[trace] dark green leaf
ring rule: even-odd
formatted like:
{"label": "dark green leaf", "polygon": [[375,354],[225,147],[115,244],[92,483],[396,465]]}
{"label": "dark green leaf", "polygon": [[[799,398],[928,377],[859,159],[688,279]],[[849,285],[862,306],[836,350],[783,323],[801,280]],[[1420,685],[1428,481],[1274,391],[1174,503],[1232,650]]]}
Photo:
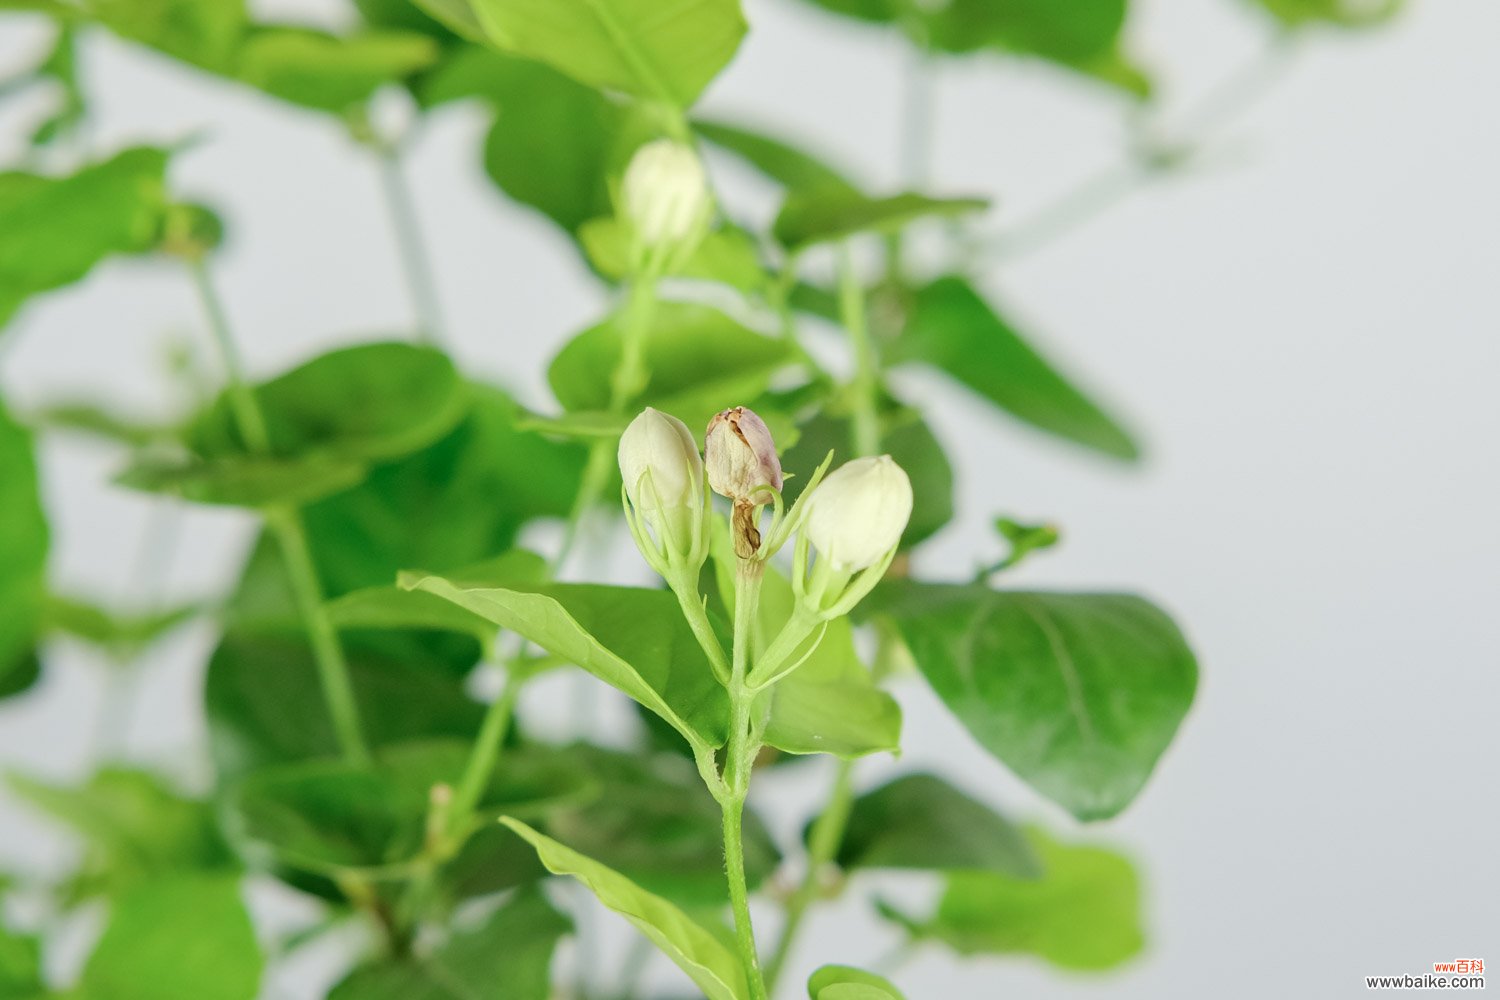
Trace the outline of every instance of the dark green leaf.
{"label": "dark green leaf", "polygon": [[44,574],[49,544],[49,530],[40,499],[32,437],[26,429],[12,419],[0,399],[0,483],[0,691],[14,693],[34,666],[32,651],[40,624],[44,595]]}
{"label": "dark green leaf", "polygon": [[748,990],[745,970],[735,954],[710,933],[670,902],[644,890],[620,874],[517,821],[504,818],[505,824],[535,848],[546,867],[555,874],[573,876],[586,885],[605,906],[623,915],[693,979],[709,1000],[747,1000]]}
{"label": "dark green leaf", "polygon": [[17,1000],[41,1000],[46,992],[42,979],[41,956],[41,941],[38,937],[13,933],[0,924],[0,997],[13,998]]}
{"label": "dark green leaf", "polygon": [[1139,954],[1144,945],[1139,881],[1128,859],[1099,847],[1066,845],[1033,830],[1030,837],[1047,873],[1039,880],[1021,880],[994,873],[974,872],[951,873],[936,913],[928,920],[915,922],[918,935],[938,939],[962,954],[1034,954],[1064,969],[1097,970],[1112,968]]}
{"label": "dark green leaf", "polygon": [[498,47],[551,65],[590,86],[663,101],[681,108],[689,107],[734,54],[747,28],[737,0],[688,0],[664,6],[656,0],[468,0],[487,36]]}
{"label": "dark green leaf", "polygon": [[141,147],[127,150],[69,176],[55,178],[20,172],[0,173],[0,329],[28,296],[58,288],[81,279],[97,264],[111,255],[143,252],[155,246],[165,208],[164,173],[168,154],[160,149]]}
{"label": "dark green leaf", "polygon": [[783,141],[740,126],[718,121],[694,120],[693,129],[709,142],[739,157],[785,188],[803,191],[853,191],[856,187],[845,176],[818,158]]}
{"label": "dark green leaf", "polygon": [[954,217],[984,210],[988,205],[987,200],[976,198],[935,198],[911,192],[880,198],[873,198],[852,190],[832,190],[825,188],[808,191],[794,190],[789,193],[773,226],[773,234],[779,242],[795,250],[817,243],[840,240],[864,232],[887,233],[896,232],[919,220],[935,217]]}
{"label": "dark green leaf", "polygon": [[1128,0],[1071,0],[1064,6],[1048,0],[953,0],[929,16],[927,23],[933,45],[944,50],[962,52],[992,47],[1041,56],[1068,65],[1092,60],[1113,50],[1124,23]]}
{"label": "dark green leaf", "polygon": [[826,965],[813,972],[808,983],[808,992],[811,1000],[904,1000],[903,995],[884,977],[848,966]]}
{"label": "dark green leaf", "polygon": [[[211,748],[221,776],[234,776],[268,763],[338,756],[339,747],[330,723],[313,655],[300,633],[254,634],[231,632],[225,636],[209,663],[205,692]],[[451,648],[430,639],[399,645],[390,642],[390,633],[344,632],[344,646],[365,735],[376,749],[398,742],[437,737],[474,738],[482,716],[481,707],[464,694],[462,678],[474,661],[475,649],[470,643],[467,656],[455,657]]]}
{"label": "dark green leaf", "polygon": [[1104,819],[1121,811],[1139,792],[1192,702],[1197,676],[1196,659],[1169,616],[1136,595],[997,592],[978,585],[891,584],[880,599],[933,688],[982,745],[1038,790],[1083,820]]}
{"label": "dark green leaf", "polygon": [[[606,792],[595,800],[549,814],[546,831],[587,856],[631,879],[644,889],[685,906],[720,906],[726,896],[720,808],[704,788],[695,768],[680,757],[628,755],[579,746],[573,749],[582,771],[596,777]],[[744,839],[746,875],[752,890],[774,871],[780,856],[765,827],[752,811],[745,814]]]}
{"label": "dark green leaf", "polygon": [[550,970],[552,955],[559,939],[571,930],[571,923],[534,890],[524,890],[489,915],[478,927],[457,930],[429,955],[404,961],[390,960],[358,970],[332,990],[328,1000],[546,1000],[551,995]]}
{"label": "dark green leaf", "polygon": [[715,746],[723,745],[727,725],[728,700],[671,594],[665,591],[583,584],[557,584],[526,589],[463,588],[437,576],[412,581],[412,587],[438,595],[517,633],[551,653],[577,665],[639,702],[683,732]]}
{"label": "dark green leaf", "polygon": [[961,278],[945,277],[918,291],[906,330],[886,354],[890,362],[919,361],[936,366],[1009,413],[1041,429],[1115,457],[1134,460],[1140,452],[1126,430],[1061,375]]}
{"label": "dark green leaf", "polygon": [[1035,878],[1040,872],[1038,862],[1019,830],[989,807],[958,790],[938,776],[927,774],[905,775],[858,797],[853,804],[836,860],[844,868],[884,868],[930,870],[992,870],[1018,878]]}
{"label": "dark green leaf", "polygon": [[375,31],[341,37],[323,32],[299,28],[271,28],[255,31],[245,40],[239,56],[238,73],[240,79],[279,98],[308,107],[339,113],[368,100],[378,87],[401,80],[435,62],[440,47],[428,36],[407,32]]}
{"label": "dark green leaf", "polygon": [[80,985],[85,996],[114,1000],[252,1000],[257,995],[264,961],[242,899],[237,876],[182,875],[138,885],[116,903],[100,942],[86,964]]}
{"label": "dark green leaf", "polygon": [[[646,365],[651,377],[644,391],[628,404],[632,410],[648,405],[677,416],[695,431],[705,428],[709,419],[722,409],[756,398],[768,387],[772,374],[791,360],[787,342],[755,333],[716,309],[691,303],[663,302],[656,307],[646,338]],[[621,354],[623,316],[616,316],[574,337],[555,358],[548,371],[549,382],[560,403],[568,410],[609,410],[611,374]]]}
{"label": "dark green leaf", "polygon": [[[423,449],[454,429],[472,404],[469,389],[460,379],[450,359],[438,351],[397,342],[365,344],[331,351],[257,387],[254,391],[264,416],[273,456],[290,459],[311,453],[330,454],[346,460],[385,461]],[[211,458],[246,451],[227,396],[222,397],[195,419],[190,439],[200,453]]]}
{"label": "dark green leaf", "polygon": [[367,467],[363,462],[326,454],[313,453],[293,458],[278,458],[247,455],[230,455],[206,460],[183,456],[145,454],[137,457],[114,481],[119,485],[145,492],[169,495],[197,503],[255,508],[276,505],[302,505],[342,491],[363,480]]}

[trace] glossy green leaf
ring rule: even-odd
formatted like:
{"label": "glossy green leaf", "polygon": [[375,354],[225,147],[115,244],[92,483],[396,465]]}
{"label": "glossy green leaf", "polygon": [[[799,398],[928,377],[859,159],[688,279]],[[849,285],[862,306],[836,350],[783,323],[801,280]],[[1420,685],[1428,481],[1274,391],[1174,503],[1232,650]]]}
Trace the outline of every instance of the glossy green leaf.
{"label": "glossy green leaf", "polygon": [[746,1000],[749,994],[745,970],[734,953],[672,903],[645,890],[618,873],[515,820],[507,818],[501,821],[534,847],[546,867],[555,874],[571,876],[584,883],[605,906],[623,915],[684,971],[709,1000]]}
{"label": "glossy green leaf", "polygon": [[[494,106],[499,114],[484,146],[485,171],[509,197],[544,213],[570,234],[590,220],[613,212],[608,180],[622,172],[633,150],[655,132],[641,114],[539,63],[471,46],[456,50],[418,86],[418,96],[427,107],[465,97],[482,97]],[[567,129],[558,129],[557,122],[568,122]]]}
{"label": "glossy green leaf", "polygon": [[375,31],[343,36],[301,28],[258,29],[245,40],[239,54],[238,75],[241,80],[286,101],[339,114],[369,99],[378,87],[399,81],[431,65],[438,58],[439,45],[427,36],[407,32]]}
{"label": "glossy green leaf", "polygon": [[[756,333],[717,310],[704,305],[664,301],[656,307],[646,338],[646,364],[650,377],[645,390],[629,404],[632,410],[648,405],[677,416],[695,431],[705,428],[709,419],[720,410],[757,397],[769,386],[772,375],[792,358],[786,341]],[[621,354],[623,316],[616,316],[575,336],[554,359],[548,371],[549,382],[561,405],[568,410],[608,410],[611,375]]]}
{"label": "glossy green leaf", "polygon": [[915,222],[929,218],[956,217],[984,210],[988,205],[987,200],[976,198],[936,198],[909,192],[887,197],[873,198],[853,190],[791,190],[782,206],[773,226],[774,237],[788,248],[801,249],[813,244],[840,240],[861,233],[894,233]]}
{"label": "glossy green leaf", "polygon": [[719,747],[724,742],[727,725],[727,698],[671,595],[665,591],[583,584],[556,584],[524,590],[497,588],[462,588],[440,577],[431,576],[410,582],[414,588],[440,596],[522,636],[551,653],[586,670],[653,711],[683,733]]}
{"label": "glossy green leaf", "polygon": [[84,996],[124,1000],[250,1000],[257,995],[264,961],[242,899],[237,876],[183,875],[139,885],[116,902],[103,935],[84,968],[80,985]]}
{"label": "glossy green leaf", "polygon": [[92,268],[111,255],[138,253],[151,249],[156,243],[166,202],[163,182],[168,153],[160,149],[141,147],[126,150],[105,161],[84,168],[69,176],[53,177],[20,172],[0,173],[0,329],[28,297],[73,283],[84,277]]}
{"label": "glossy green leaf", "polygon": [[808,983],[809,1000],[904,1000],[903,995],[884,977],[848,966],[826,965],[813,972]]}
{"label": "glossy green leaf", "polygon": [[[358,872],[369,878],[411,876],[424,849],[433,786],[458,787],[468,762],[469,743],[451,739],[386,746],[373,766],[360,766],[337,760],[314,760],[271,766],[252,773],[232,790],[226,810],[228,828],[241,854],[266,868],[280,866],[327,876]],[[507,748],[477,803],[479,814],[492,818],[502,813],[536,817],[598,792],[587,773],[576,770],[574,758],[546,748]]]}
{"label": "glossy green leaf", "polygon": [[1197,680],[1197,661],[1169,616],[1142,598],[1126,594],[1081,594],[992,591],[982,586],[906,583],[888,586],[880,598],[932,687],[981,744],[1036,789],[1085,821],[1116,815],[1139,793],[1192,702]]}
{"label": "glossy green leaf", "polygon": [[182,871],[231,871],[237,866],[217,829],[210,803],[189,798],[168,787],[160,778],[143,771],[113,768],[100,771],[80,787],[54,785],[14,774],[7,776],[8,788],[20,799],[77,834],[84,844],[83,862],[71,879],[66,895],[75,902],[102,894],[110,896]]}
{"label": "glossy green leaf", "polygon": [[0,399],[0,491],[0,691],[13,694],[27,676],[34,677],[32,651],[41,621],[44,596],[44,575],[49,545],[49,527],[41,504],[32,437],[27,430],[11,418]]}
{"label": "glossy green leaf", "polygon": [[[578,746],[572,749],[580,770],[593,776],[605,790],[599,797],[549,814],[545,827],[548,833],[599,863],[617,871],[647,891],[686,906],[721,907],[726,894],[720,808],[706,790],[695,768],[681,757],[657,755],[637,756]],[[781,857],[764,825],[752,811],[746,811],[743,830],[747,882],[753,890],[773,873]]]}
{"label": "glossy green leaf", "polygon": [[119,485],[141,491],[172,496],[196,503],[257,508],[275,505],[299,506],[338,493],[363,480],[368,467],[362,462],[327,454],[313,453],[294,458],[278,458],[247,455],[231,455],[206,460],[185,456],[141,454],[114,481]]}
{"label": "glossy green leaf", "polygon": [[535,890],[522,890],[489,915],[476,927],[458,929],[429,955],[405,960],[389,960],[357,970],[329,994],[329,1000],[546,1000],[551,995],[550,966],[557,941],[572,929],[571,921],[557,911]]}
{"label": "glossy green leaf", "polygon": [[[498,632],[495,624],[449,601],[425,592],[410,590],[392,583],[392,586],[363,588],[344,595],[329,603],[328,612],[334,623],[343,628],[429,629],[454,631],[472,635],[486,648],[490,648]],[[450,573],[447,578],[464,586],[493,587],[516,583],[541,583],[547,576],[546,560],[534,553],[517,549],[482,563]],[[417,579],[428,574],[416,572]]]}
{"label": "glossy green leaf", "polygon": [[502,49],[549,64],[590,86],[658,100],[686,109],[735,54],[747,27],[738,0],[686,0],[664,6],[655,0],[468,0],[490,40]]}
{"label": "glossy green leaf", "polygon": [[962,278],[944,277],[917,292],[906,330],[886,354],[889,362],[918,361],[937,367],[1014,416],[1045,431],[1117,458],[1136,459],[1140,453],[1134,441],[1115,419],[1075,387],[1018,334],[1017,330],[991,308]]}
{"label": "glossy green leaf", "polygon": [[[331,455],[349,461],[381,461],[400,457],[428,446],[453,430],[471,406],[470,388],[460,379],[450,359],[439,351],[397,342],[380,342],[339,349],[321,355],[253,389],[264,416],[273,457],[294,458],[312,453]],[[245,453],[245,445],[226,394],[195,418],[189,438],[199,453],[211,458]]]}
{"label": "glossy green leaf", "polygon": [[1138,955],[1144,946],[1139,879],[1127,858],[1100,847],[1062,844],[1033,829],[1031,839],[1046,872],[1041,879],[1021,880],[994,873],[970,872],[951,873],[936,912],[930,919],[914,923],[919,936],[939,940],[961,954],[1033,954],[1062,969],[1101,970],[1112,968]]}
{"label": "glossy green leaf", "polygon": [[[754,243],[742,229],[722,228],[708,232],[689,257],[677,262],[663,276],[718,282],[745,291],[755,291],[765,285],[767,276]],[[625,228],[614,215],[588,221],[580,228],[578,235],[591,262],[600,273],[618,281],[630,275],[629,238]]]}
{"label": "glossy green leaf", "polygon": [[[912,548],[934,535],[953,518],[953,469],[940,443],[918,411],[890,402],[880,412],[881,446],[908,474],[913,488],[913,512],[901,542],[903,548]],[[831,451],[834,456],[833,469],[853,458],[853,422],[847,415],[824,409],[799,426],[800,438],[783,456],[783,468],[797,473],[798,477],[787,481],[784,495],[788,502],[794,502],[812,473]]]}
{"label": "glossy green leaf", "polygon": [[998,872],[1018,878],[1033,878],[1040,874],[1039,864],[1021,831],[993,810],[932,773],[904,775],[855,799],[847,821],[845,833],[835,860],[844,868],[882,868],[928,870],[981,870]]}
{"label": "glossy green leaf", "polygon": [[[229,778],[269,763],[338,756],[339,746],[332,729],[312,653],[300,631],[256,634],[232,631],[225,636],[209,661],[205,692],[211,750],[220,775]],[[470,740],[478,730],[483,710],[463,692],[463,680],[478,651],[471,643],[460,657],[449,647],[430,639],[395,645],[389,632],[343,632],[344,646],[365,735],[374,748],[420,739],[446,737]]]}
{"label": "glossy green leaf", "polygon": [[856,186],[840,172],[817,157],[786,142],[736,124],[698,119],[693,122],[693,130],[707,141],[733,154],[751,165],[763,174],[786,188],[804,191],[842,190],[854,191]]}

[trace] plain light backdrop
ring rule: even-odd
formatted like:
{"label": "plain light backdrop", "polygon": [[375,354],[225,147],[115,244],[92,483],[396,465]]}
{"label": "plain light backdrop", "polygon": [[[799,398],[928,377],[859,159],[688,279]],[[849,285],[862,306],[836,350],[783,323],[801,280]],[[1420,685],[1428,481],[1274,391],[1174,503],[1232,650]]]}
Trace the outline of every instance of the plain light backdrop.
{"label": "plain light backdrop", "polygon": [[[1125,414],[1149,450],[1140,468],[1124,468],[1028,431],[936,378],[903,378],[902,390],[927,406],[960,472],[957,519],[919,558],[923,575],[961,577],[999,548],[986,525],[999,511],[1057,520],[1066,542],[1014,574],[1022,585],[1137,589],[1167,606],[1185,627],[1203,664],[1198,702],[1144,794],[1117,822],[1080,830],[985,756],[915,678],[897,691],[907,711],[905,759],[863,764],[861,785],[899,768],[933,767],[1012,814],[1127,850],[1147,881],[1149,952],[1114,976],[1060,975],[1027,958],[962,960],[924,950],[895,975],[911,998],[1360,996],[1364,973],[1418,973],[1458,956],[1500,960],[1500,864],[1496,858],[1500,603],[1500,193],[1500,5],[1490,0],[1426,0],[1378,32],[1311,32],[1260,101],[1218,132],[1199,169],[1149,187],[1059,239],[988,266],[983,284],[1074,375]],[[245,353],[256,373],[270,373],[339,342],[410,329],[411,313],[372,162],[332,124],[102,36],[88,41],[85,78],[99,118],[88,139],[101,152],[131,141],[200,138],[173,168],[177,190],[220,207],[232,235],[216,269]],[[454,346],[469,371],[506,382],[540,409],[550,404],[541,372],[558,343],[602,313],[603,295],[553,224],[501,198],[479,171],[480,110],[456,107],[437,115],[408,160]],[[987,225],[1000,232],[1120,160],[1129,104],[1105,89],[1037,64],[982,57],[940,67],[933,82],[931,188],[997,197]],[[901,184],[903,47],[893,38],[788,0],[748,0],[753,34],[704,106],[805,140],[877,187]],[[202,338],[189,284],[166,264],[116,263],[23,312],[0,355],[0,385],[17,409],[81,393],[160,415],[176,406],[161,364],[169,342]],[[148,503],[105,484],[118,458],[106,448],[58,439],[42,454],[60,586],[130,601]],[[1164,127],[1180,127],[1198,100],[1266,48],[1269,24],[1235,0],[1150,0],[1133,4],[1130,45],[1161,77]],[[61,646],[39,690],[0,705],[0,766],[59,779],[87,774],[99,734],[103,665],[81,648]],[[189,775],[205,738],[196,700],[212,632],[203,627],[168,642],[149,668],[125,742],[130,755]],[[862,884],[812,918],[787,984],[824,961],[862,962],[897,940],[867,907],[875,888],[918,903],[931,891],[919,878]],[[170,574],[173,592],[222,591],[236,573],[251,524],[234,514],[191,512]],[[74,849],[12,801],[0,799],[0,869],[58,871]],[[828,769],[815,764],[765,780],[760,804],[789,838],[826,788]],[[732,162],[712,161],[729,203],[753,219],[774,211],[772,191]],[[314,997],[328,951],[296,961],[267,981],[266,1000]],[[0,71],[22,65],[46,34],[35,21],[0,20]],[[0,112],[0,162],[13,162],[36,104]],[[537,689],[527,711],[564,721],[575,682]],[[260,10],[296,20],[337,16],[336,3],[283,0]],[[607,564],[618,577],[641,577],[638,560],[616,547]],[[623,948],[620,922],[602,915],[590,922]],[[662,960],[652,970],[663,986],[685,982]]]}

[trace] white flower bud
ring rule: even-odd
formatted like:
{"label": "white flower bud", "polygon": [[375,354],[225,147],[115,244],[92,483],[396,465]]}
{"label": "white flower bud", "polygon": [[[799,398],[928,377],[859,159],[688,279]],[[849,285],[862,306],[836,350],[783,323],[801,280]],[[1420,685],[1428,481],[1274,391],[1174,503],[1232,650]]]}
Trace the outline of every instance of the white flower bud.
{"label": "white flower bud", "polygon": [[771,498],[760,488],[768,486],[779,491],[783,484],[782,472],[774,441],[764,421],[748,408],[742,406],[722,411],[712,418],[707,429],[705,441],[705,460],[709,484],[715,492],[736,502],[757,505],[768,502]]}
{"label": "white flower bud", "polygon": [[648,252],[695,246],[706,230],[712,211],[712,204],[705,173],[698,157],[692,148],[674,140],[662,139],[648,143],[635,152],[624,174],[621,192],[622,211],[639,247]]}
{"label": "white flower bud", "polygon": [[909,476],[887,455],[852,460],[827,476],[808,498],[804,534],[811,544],[833,569],[846,573],[859,571],[878,563],[894,549],[907,525],[913,508],[913,495]]}
{"label": "white flower bud", "polygon": [[621,435],[618,451],[618,461],[627,496],[634,510],[652,530],[666,551],[685,555],[691,552],[704,509],[703,466],[693,435],[682,420],[649,407],[634,419]]}

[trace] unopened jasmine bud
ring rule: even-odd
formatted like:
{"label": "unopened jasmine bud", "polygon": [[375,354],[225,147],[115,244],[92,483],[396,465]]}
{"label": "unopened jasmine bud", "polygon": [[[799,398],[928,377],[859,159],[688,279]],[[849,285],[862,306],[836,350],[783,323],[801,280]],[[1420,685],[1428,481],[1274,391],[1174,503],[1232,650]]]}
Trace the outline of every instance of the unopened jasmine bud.
{"label": "unopened jasmine bud", "polygon": [[913,495],[909,477],[889,455],[851,460],[825,478],[808,500],[804,533],[811,545],[834,570],[850,574],[872,566],[891,555],[898,543],[912,513]]}
{"label": "unopened jasmine bud", "polygon": [[691,250],[705,234],[712,212],[712,202],[701,161],[692,148],[675,140],[663,139],[644,144],[633,156],[624,174],[621,191],[621,207],[638,249],[645,254]]}
{"label": "unopened jasmine bud", "polygon": [[738,503],[758,505],[770,500],[765,488],[780,490],[783,482],[781,467],[773,438],[764,421],[750,409],[741,406],[721,411],[710,420],[705,437],[705,460],[709,485],[717,493]]}
{"label": "unopened jasmine bud", "polygon": [[652,530],[664,552],[686,556],[698,548],[699,526],[704,514],[703,465],[693,436],[682,420],[648,407],[629,424],[619,442],[618,461],[627,497],[635,513]]}

